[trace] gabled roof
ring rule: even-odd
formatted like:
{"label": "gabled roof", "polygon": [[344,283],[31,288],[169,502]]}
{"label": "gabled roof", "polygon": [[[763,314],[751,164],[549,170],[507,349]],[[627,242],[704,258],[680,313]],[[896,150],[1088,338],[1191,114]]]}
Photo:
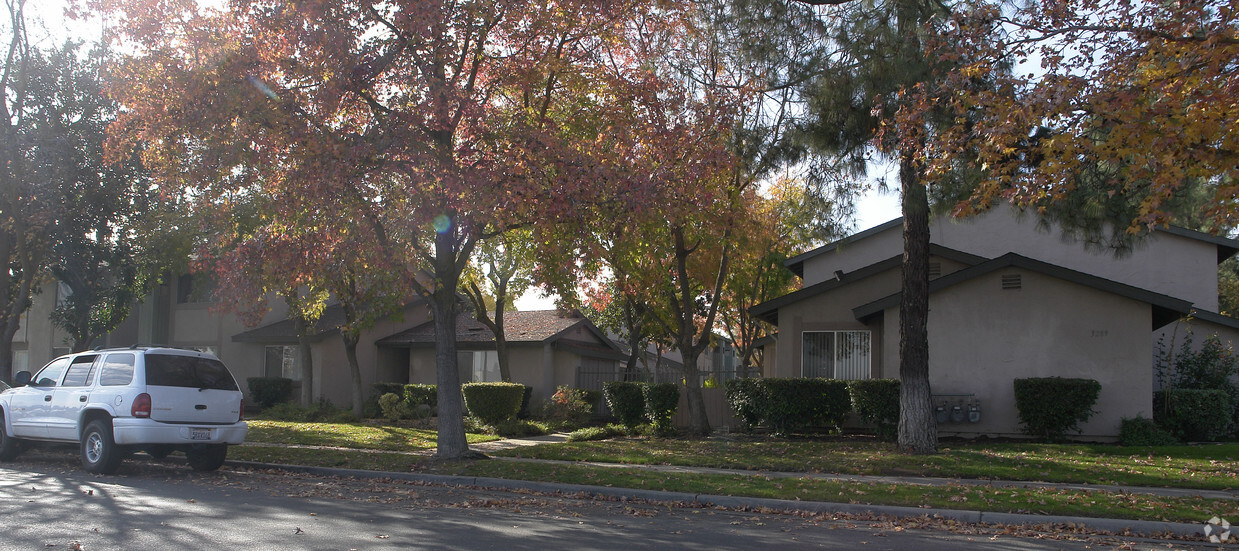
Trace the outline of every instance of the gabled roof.
{"label": "gabled roof", "polygon": [[[294,321],[288,318],[234,335],[231,340],[235,342],[243,342],[269,344],[298,344]],[[337,333],[339,327],[346,323],[343,308],[338,302],[326,307],[318,320],[314,323],[309,340],[313,342],[317,342]],[[423,301],[417,299],[406,304],[404,309]]]}
{"label": "gabled roof", "polygon": [[[941,277],[930,282],[929,290],[930,294],[1005,268],[1014,267],[1082,285],[1153,305],[1153,330],[1174,321],[1191,311],[1191,302],[1051,264],[1012,253],[994,259]],[[853,309],[855,319],[862,320],[899,304],[901,293],[896,293]]]}
{"label": "gabled roof", "polygon": [[835,250],[842,246],[859,241],[892,228],[902,226],[902,217],[901,217],[846,237],[786,260],[783,264],[798,276],[803,278],[803,265],[806,260]]}
{"label": "gabled roof", "polygon": [[[574,328],[583,327],[598,339],[598,344],[575,341],[565,345],[583,349],[597,347],[602,351],[617,354],[622,353],[593,323],[578,312],[566,313],[556,310],[504,312],[504,336],[509,345],[543,344],[569,340],[562,337]],[[433,320],[378,340],[377,345],[394,347],[425,347],[435,345],[434,324]],[[456,317],[456,334],[458,344],[467,346],[496,342],[492,330],[465,311]]]}
{"label": "gabled roof", "polygon": [[[900,266],[902,262],[902,254],[841,275],[843,277],[827,280],[760,304],[751,308],[750,313],[758,318],[773,324],[778,325],[778,310],[783,307],[830,291],[834,289],[872,276]],[[986,258],[931,243],[929,251],[930,255],[951,260],[970,266],[976,265],[986,261]]]}
{"label": "gabled roof", "polygon": [[[803,278],[804,264],[807,260],[835,250],[842,246],[860,241],[893,228],[901,227],[904,219],[900,217],[836,241],[784,261],[785,266],[798,276]],[[1154,231],[1209,243],[1217,246],[1217,259],[1219,263],[1239,252],[1239,240],[1214,235],[1175,226],[1163,226]]]}

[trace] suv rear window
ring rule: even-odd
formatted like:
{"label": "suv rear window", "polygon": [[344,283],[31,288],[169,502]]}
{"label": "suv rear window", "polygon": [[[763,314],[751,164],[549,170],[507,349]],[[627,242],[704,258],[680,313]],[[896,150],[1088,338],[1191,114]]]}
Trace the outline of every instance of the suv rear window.
{"label": "suv rear window", "polygon": [[220,360],[190,356],[159,354],[147,354],[145,358],[146,374],[146,385],[151,386],[164,386],[235,391],[239,390],[235,380]]}

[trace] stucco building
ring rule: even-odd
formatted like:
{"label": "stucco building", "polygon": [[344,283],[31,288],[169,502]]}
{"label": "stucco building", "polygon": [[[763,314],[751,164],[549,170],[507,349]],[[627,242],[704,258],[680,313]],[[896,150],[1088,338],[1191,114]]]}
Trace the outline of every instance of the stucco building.
{"label": "stucco building", "polygon": [[[1239,343],[1239,321],[1216,313],[1218,305],[1217,264],[1239,251],[1239,241],[1177,228],[1155,231],[1122,255],[1098,251],[1039,226],[1037,218],[1009,208],[997,208],[981,216],[960,220],[939,217],[931,225],[929,322],[930,382],[935,404],[943,407],[939,429],[944,435],[1014,435],[1020,433],[1012,383],[1015,378],[1059,376],[1097,379],[1103,387],[1094,416],[1082,426],[1084,438],[1115,437],[1122,418],[1151,417],[1154,385],[1154,345],[1160,337],[1172,342],[1192,330],[1198,343],[1205,334],[1219,334],[1223,341]],[[787,266],[803,279],[803,289],[755,307],[754,313],[779,327],[778,335],[766,348],[766,376],[788,377],[819,376],[845,379],[898,377],[899,304],[903,220],[897,219],[788,260]],[[980,409],[976,422],[969,422],[966,414],[970,405]],[[965,416],[949,416],[956,405]]]}

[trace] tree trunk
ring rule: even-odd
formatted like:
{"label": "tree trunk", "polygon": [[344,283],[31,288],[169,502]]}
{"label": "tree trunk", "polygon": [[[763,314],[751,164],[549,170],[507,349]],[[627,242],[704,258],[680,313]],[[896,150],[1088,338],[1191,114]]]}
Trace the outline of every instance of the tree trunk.
{"label": "tree trunk", "polygon": [[350,368],[352,383],[352,412],[358,419],[362,418],[364,411],[364,397],[360,367],[357,357],[356,351],[359,338],[359,334],[352,334],[348,332],[340,332],[345,346],[346,355]]}
{"label": "tree trunk", "polygon": [[435,458],[442,460],[461,459],[471,457],[463,422],[464,408],[460,377],[457,364],[457,343],[456,326],[457,312],[456,289],[459,279],[459,272],[455,264],[455,228],[436,233],[435,271],[435,287],[430,301],[434,317],[438,411],[437,448]]}
{"label": "tree trunk", "polygon": [[511,376],[508,351],[504,326],[504,305],[506,300],[508,279],[501,278],[496,290],[496,306],[494,316],[497,359],[499,365],[501,381],[506,382],[511,382]]}
{"label": "tree trunk", "polygon": [[314,401],[313,384],[313,368],[312,349],[307,335],[309,324],[299,315],[293,315],[295,330],[297,335],[301,364],[301,378],[300,403],[306,407],[312,406]]}
{"label": "tree trunk", "polygon": [[901,387],[898,444],[901,450],[908,453],[929,454],[937,452],[937,429],[933,411],[929,378],[929,350],[927,330],[929,291],[929,211],[926,186],[910,151],[901,154],[900,174],[902,191],[903,231],[904,247],[900,312],[900,373]]}
{"label": "tree trunk", "polygon": [[696,346],[691,351],[683,355],[685,378],[685,393],[689,414],[690,433],[699,436],[709,435],[712,429],[705,410],[703,393],[701,388],[700,373],[696,365],[700,352]]}

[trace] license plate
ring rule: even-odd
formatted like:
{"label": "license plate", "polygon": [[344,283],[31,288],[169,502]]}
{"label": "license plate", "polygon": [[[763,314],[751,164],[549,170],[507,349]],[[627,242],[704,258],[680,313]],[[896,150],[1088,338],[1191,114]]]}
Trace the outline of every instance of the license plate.
{"label": "license plate", "polygon": [[210,429],[200,428],[190,428],[190,440],[210,440],[211,436],[210,433]]}

